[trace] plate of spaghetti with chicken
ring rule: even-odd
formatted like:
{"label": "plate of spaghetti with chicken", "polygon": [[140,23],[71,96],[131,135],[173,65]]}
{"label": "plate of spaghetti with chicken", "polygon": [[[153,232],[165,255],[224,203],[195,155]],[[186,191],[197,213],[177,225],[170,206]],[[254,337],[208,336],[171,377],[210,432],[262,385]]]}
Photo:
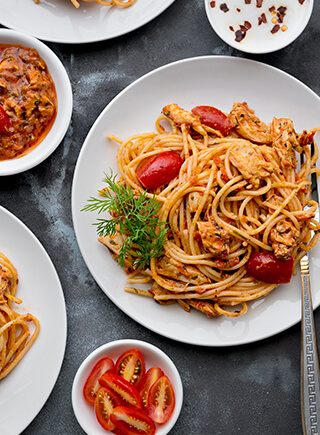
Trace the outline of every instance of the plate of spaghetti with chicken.
{"label": "plate of spaghetti with chicken", "polygon": [[[318,202],[312,198],[312,184],[318,175],[317,118],[320,102],[319,97],[299,81],[281,71],[258,62],[214,56],[188,59],[165,66],[146,75],[121,92],[104,110],[92,128],[82,148],[75,171],[72,194],[73,220],[78,243],[86,264],[102,290],[128,315],[153,331],[180,341],[207,346],[228,346],[255,341],[283,331],[300,320],[300,294],[299,261],[307,252],[311,253],[311,279],[316,279],[320,223],[317,219]],[[281,100],[274,99],[272,91],[275,82],[282,88]],[[320,304],[320,294],[313,285],[315,307]],[[219,86],[220,82],[228,83],[227,87]]]}

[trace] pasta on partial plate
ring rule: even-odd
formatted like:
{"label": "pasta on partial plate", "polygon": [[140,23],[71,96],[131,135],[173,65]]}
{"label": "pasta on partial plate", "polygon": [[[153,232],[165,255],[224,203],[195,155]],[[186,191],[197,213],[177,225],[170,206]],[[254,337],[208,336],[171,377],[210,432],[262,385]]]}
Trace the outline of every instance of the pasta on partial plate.
{"label": "pasta on partial plate", "polygon": [[[126,8],[131,6],[138,0],[84,0],[82,1],[89,2],[95,2],[103,6],[117,6],[122,8]],[[76,0],[70,0],[76,8],[80,8],[80,3]],[[35,3],[38,4],[40,3],[40,0],[34,0]]]}
{"label": "pasta on partial plate", "polygon": [[[273,118],[269,125],[261,121],[247,103],[236,102],[228,114],[210,106],[198,106],[187,112],[174,103],[164,107],[156,123],[157,132],[139,134],[123,140],[108,134],[108,138],[120,143],[117,158],[119,177],[106,176],[107,187],[101,190],[99,199],[91,197],[83,210],[103,213],[109,212],[109,218],[99,218],[96,223],[99,241],[105,245],[128,274],[128,285],[126,291],[152,297],[160,304],[178,303],[185,311],[198,310],[210,317],[223,315],[237,317],[247,312],[247,302],[266,296],[280,284],[289,282],[299,260],[318,243],[320,224],[314,217],[319,204],[311,199],[311,175],[319,176],[316,166],[318,151],[314,138],[317,128],[297,133],[290,118]],[[143,283],[150,286],[147,290],[141,288]]]}
{"label": "pasta on partial plate", "polygon": [[[0,380],[7,376],[25,355],[36,340],[40,330],[40,324],[38,319],[30,313],[24,314],[17,313],[13,308],[13,303],[21,304],[23,301],[15,297],[18,283],[17,270],[8,258],[4,254],[0,253]],[[28,322],[34,325],[33,331],[29,328]]]}

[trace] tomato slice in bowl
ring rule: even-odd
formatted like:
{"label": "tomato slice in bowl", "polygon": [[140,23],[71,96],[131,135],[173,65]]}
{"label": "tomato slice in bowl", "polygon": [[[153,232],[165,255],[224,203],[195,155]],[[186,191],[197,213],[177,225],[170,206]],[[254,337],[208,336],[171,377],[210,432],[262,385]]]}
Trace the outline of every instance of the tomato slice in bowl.
{"label": "tomato slice in bowl", "polygon": [[100,385],[109,388],[117,394],[125,405],[128,407],[136,409],[142,409],[142,400],[140,395],[137,389],[131,384],[126,380],[120,376],[114,373],[104,373],[99,380]]}
{"label": "tomato slice in bowl", "polygon": [[101,426],[107,431],[115,429],[115,425],[111,421],[110,417],[115,407],[121,405],[121,401],[119,397],[110,389],[105,387],[100,387],[97,392],[96,397],[94,404],[94,408],[97,419]]}
{"label": "tomato slice in bowl", "polygon": [[119,406],[114,409],[111,415],[111,420],[124,434],[129,435],[154,435],[156,432],[156,428],[155,424],[149,416],[144,412],[140,410],[128,408],[123,406]]}
{"label": "tomato slice in bowl", "polygon": [[140,396],[141,396],[144,408],[147,408],[148,396],[150,389],[155,382],[162,376],[164,375],[164,373],[161,368],[157,367],[151,367],[146,373],[142,379],[139,391],[140,391]]}
{"label": "tomato slice in bowl", "polygon": [[100,386],[99,379],[104,373],[109,372],[113,372],[115,366],[113,361],[110,357],[106,357],[99,360],[93,368],[84,385],[83,392],[84,398],[89,404],[94,405],[95,400],[97,392]]}
{"label": "tomato slice in bowl", "polygon": [[148,396],[148,414],[154,422],[162,424],[169,420],[174,410],[175,404],[175,396],[173,388],[169,379],[165,374],[155,382],[150,389]]}
{"label": "tomato slice in bowl", "polygon": [[124,378],[138,389],[141,382],[142,378],[145,374],[146,370],[145,361],[143,356],[139,350],[135,349],[131,349],[122,354],[117,360],[115,366],[115,373]]}

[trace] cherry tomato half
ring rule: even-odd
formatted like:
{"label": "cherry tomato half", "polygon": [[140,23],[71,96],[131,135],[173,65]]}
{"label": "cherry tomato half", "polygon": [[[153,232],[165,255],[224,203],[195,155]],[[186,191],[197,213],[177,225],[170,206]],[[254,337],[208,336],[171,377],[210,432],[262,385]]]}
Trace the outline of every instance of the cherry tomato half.
{"label": "cherry tomato half", "polygon": [[182,158],[176,153],[171,151],[167,151],[156,155],[151,157],[144,160],[141,165],[137,168],[136,175],[141,184],[147,189],[154,189],[168,183],[176,177],[179,173],[181,166],[183,162]]}
{"label": "cherry tomato half", "polygon": [[254,278],[260,281],[277,284],[284,283],[289,283],[293,272],[294,262],[292,256],[284,260],[276,258],[274,254],[270,252],[262,251],[261,252],[255,251],[251,255],[246,267],[249,274]]}
{"label": "cherry tomato half", "polygon": [[10,124],[10,120],[9,117],[6,112],[3,108],[4,107],[0,106],[0,133],[5,133]]}
{"label": "cherry tomato half", "polygon": [[136,349],[131,349],[133,350],[129,350],[121,355],[116,362],[115,367],[115,373],[124,378],[138,389],[146,370],[145,365],[145,361],[143,356],[140,351]]}
{"label": "cherry tomato half", "polygon": [[110,373],[108,372],[101,376],[99,380],[100,385],[109,388],[117,394],[121,399],[124,404],[128,407],[138,409],[142,409],[142,400],[140,395],[137,389],[129,382],[120,376],[114,373]]}
{"label": "cherry tomato half", "polygon": [[168,377],[164,375],[155,382],[150,389],[148,397],[148,414],[154,422],[159,423],[164,423],[169,420],[173,412],[175,405],[175,396],[173,388]]}
{"label": "cherry tomato half", "polygon": [[151,387],[160,377],[164,375],[164,372],[158,367],[151,367],[146,373],[142,379],[139,391],[142,399],[143,405],[146,409],[147,403],[149,391]]}
{"label": "cherry tomato half", "polygon": [[152,420],[145,412],[134,409],[131,409],[123,406],[119,406],[114,409],[111,415],[111,420],[124,434],[129,435],[154,435],[156,432],[156,426]]}
{"label": "cherry tomato half", "polygon": [[200,117],[202,123],[212,128],[221,132],[225,136],[234,126],[227,116],[220,110],[214,107],[210,106],[197,106],[192,109],[192,113]]}
{"label": "cherry tomato half", "polygon": [[94,408],[97,419],[101,426],[107,431],[115,429],[115,425],[111,422],[110,416],[112,413],[114,408],[121,405],[121,400],[110,388],[100,387],[97,392],[96,399],[95,398]]}
{"label": "cherry tomato half", "polygon": [[90,374],[85,383],[83,391],[84,397],[89,404],[94,405],[96,394],[100,386],[99,382],[99,378],[105,373],[109,371],[114,371],[114,363],[112,359],[108,357],[106,357],[99,360],[92,370]]}

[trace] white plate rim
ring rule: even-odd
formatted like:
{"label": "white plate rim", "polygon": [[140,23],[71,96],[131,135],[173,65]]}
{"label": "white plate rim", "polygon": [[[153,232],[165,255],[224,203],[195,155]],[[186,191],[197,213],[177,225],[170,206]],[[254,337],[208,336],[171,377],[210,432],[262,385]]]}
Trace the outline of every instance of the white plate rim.
{"label": "white plate rim", "polygon": [[[259,72],[264,71],[282,78],[298,88],[300,92],[304,93],[314,100],[320,105],[320,99],[313,91],[300,81],[287,73],[269,65],[253,60],[224,56],[201,56],[181,60],[165,65],[150,72],[140,78],[120,92],[106,107],[98,117],[88,134],[79,155],[74,174],[72,188],[72,215],[74,228],[80,251],[90,272],[101,289],[119,308],[136,321],[151,330],[171,339],[190,344],[212,347],[219,347],[234,346],[258,341],[275,335],[286,330],[301,320],[300,303],[300,292],[295,303],[290,300],[293,305],[294,313],[294,318],[286,318],[285,323],[275,330],[245,337],[227,338],[225,342],[212,335],[205,339],[199,335],[196,340],[175,331],[163,331],[151,323],[131,312],[131,308],[124,304],[123,296],[119,304],[119,295],[112,294],[105,288],[105,283],[97,273],[95,266],[88,256],[87,249],[82,239],[80,218],[79,203],[77,192],[82,163],[85,154],[95,134],[97,128],[102,122],[106,125],[106,119],[116,105],[126,97],[128,93],[132,92],[146,81],[150,82],[156,76],[167,73],[171,69],[182,68],[186,69],[197,63],[219,64],[219,62],[231,62],[233,67],[245,66],[251,69],[258,68]],[[315,268],[318,276],[317,260],[319,256],[318,246],[313,251],[310,268]],[[313,294],[314,309],[320,305],[320,291],[317,291],[313,284]],[[248,314],[236,319],[228,319],[233,326],[242,322]],[[114,273],[119,273],[119,267],[115,264]],[[298,275],[294,279],[294,285],[297,286]],[[272,292],[266,300],[270,299],[276,293]],[[164,307],[168,311],[167,317],[172,306]],[[310,278],[315,280],[315,272]],[[155,117],[161,112],[161,106],[158,111]],[[199,102],[196,104],[211,104],[209,103]],[[102,247],[100,252],[102,256],[104,247]],[[120,136],[115,131],[110,133]],[[84,207],[85,199],[80,205]],[[310,124],[304,128],[311,128]],[[136,129],[131,134],[137,133]],[[167,104],[174,101],[167,101]],[[283,286],[280,286],[282,293]],[[219,322],[220,318],[214,321]],[[92,218],[93,223],[96,218]]]}
{"label": "white plate rim", "polygon": [[210,5],[210,0],[204,0],[206,14],[209,22],[211,26],[214,31],[225,43],[238,50],[246,53],[257,54],[262,54],[271,53],[282,49],[289,45],[302,34],[309,22],[313,10],[314,0],[307,0],[307,5],[308,9],[301,27],[297,28],[291,35],[291,37],[280,41],[270,44],[270,48],[260,49],[254,49],[247,47],[245,43],[240,43],[236,42],[233,38],[228,38],[227,28],[225,32],[217,28],[215,21],[213,17],[212,12]]}
{"label": "white plate rim", "polygon": [[0,29],[0,42],[3,44],[15,44],[36,49],[46,64],[55,84],[57,94],[58,108],[56,118],[51,129],[41,143],[29,153],[21,157],[16,159],[0,161],[0,176],[5,176],[17,174],[31,169],[41,163],[53,153],[61,143],[66,133],[70,123],[73,109],[73,96],[71,84],[69,77],[65,68],[58,56],[45,44],[34,37],[19,31],[8,29]]}
{"label": "white plate rim", "polygon": [[[71,395],[72,404],[75,416],[84,431],[89,435],[94,435],[97,431],[91,431],[91,426],[88,421],[86,414],[87,408],[94,413],[92,407],[86,403],[82,396],[84,381],[86,378],[85,374],[89,373],[97,362],[103,357],[108,356],[112,358],[114,354],[119,356],[128,349],[138,349],[144,356],[153,353],[152,359],[158,360],[159,354],[165,364],[165,368],[162,364],[157,364],[169,378],[174,388],[176,399],[176,405],[173,414],[168,422],[164,425],[158,425],[157,434],[162,435],[166,435],[173,427],[179,417],[182,408],[183,400],[183,386],[179,371],[169,356],[163,350],[148,342],[136,339],[120,339],[103,344],[90,353],[83,361],[79,367],[74,378]],[[147,370],[154,365],[146,366]],[[104,430],[100,430],[102,434]]]}
{"label": "white plate rim", "polygon": [[[64,358],[67,338],[67,318],[65,300],[59,277],[50,257],[38,239],[22,221],[4,207],[0,205],[0,220],[8,223],[18,234],[23,236],[26,242],[25,246],[21,241],[14,241],[14,247],[8,246],[7,241],[15,236],[10,233],[5,236],[6,246],[1,242],[1,252],[8,256],[18,269],[19,283],[17,294],[23,301],[23,311],[27,310],[38,317],[40,321],[40,333],[36,341],[25,356],[7,377],[0,381],[0,405],[1,411],[0,418],[1,434],[6,435],[20,434],[33,420],[38,414],[51,394],[59,375]],[[30,278],[21,272],[22,259],[26,258],[27,251],[30,258],[30,250],[32,253],[31,257],[40,259],[43,270],[46,274],[48,288],[55,291],[50,297],[50,301],[55,303],[55,309],[48,321],[47,316],[42,317],[41,312],[34,312],[32,304],[39,308],[39,303],[34,303],[39,291],[45,295],[47,291],[35,276],[33,283],[34,287],[30,285],[28,290],[33,297],[27,297],[19,288],[28,279],[25,289],[31,283]],[[51,345],[54,350],[54,358],[50,359],[51,352],[46,352]],[[20,254],[14,249],[18,244],[22,250]],[[53,345],[45,340],[52,338],[56,341]],[[18,380],[24,379],[26,385],[20,384]],[[26,400],[26,397],[32,397],[32,400]],[[16,394],[9,395],[13,390]],[[35,374],[35,367],[39,368]],[[36,265],[33,274],[37,271]],[[39,359],[44,369],[40,366]]]}
{"label": "white plate rim", "polygon": [[[1,10],[0,23],[6,27],[25,32],[44,41],[69,44],[80,44],[104,41],[122,36],[139,28],[153,20],[167,9],[176,0],[153,0],[152,8],[144,14],[143,7],[148,8],[150,0],[136,0],[142,4],[136,3],[128,8],[116,8],[112,13],[120,23],[110,32],[107,25],[100,35],[96,34],[99,23],[102,26],[103,15],[109,14],[105,8],[111,8],[97,4],[81,2],[81,6],[77,9],[71,4],[64,5],[63,2],[57,6],[50,0],[39,0],[44,2],[44,5],[38,4],[39,5],[32,4],[33,0],[22,0],[26,3],[30,1],[29,5],[21,3],[21,0],[10,0],[10,6],[8,9],[8,4],[6,0],[0,0],[0,8]],[[60,15],[63,17],[68,13],[68,25],[71,29],[71,36],[64,33],[63,26],[59,25],[59,15],[57,12],[57,19],[54,13],[56,8],[61,7]],[[32,10],[32,28],[22,20],[18,22],[19,14],[23,13],[28,15],[28,9]],[[49,33],[49,29],[41,23],[48,19],[53,21],[55,25],[53,33]],[[129,18],[133,16],[129,23],[121,26],[121,18],[122,14],[129,14]],[[93,18],[92,28],[83,30]],[[13,13],[15,7],[17,10],[16,14]],[[22,12],[20,8],[25,8]],[[43,6],[43,10],[39,9]]]}

